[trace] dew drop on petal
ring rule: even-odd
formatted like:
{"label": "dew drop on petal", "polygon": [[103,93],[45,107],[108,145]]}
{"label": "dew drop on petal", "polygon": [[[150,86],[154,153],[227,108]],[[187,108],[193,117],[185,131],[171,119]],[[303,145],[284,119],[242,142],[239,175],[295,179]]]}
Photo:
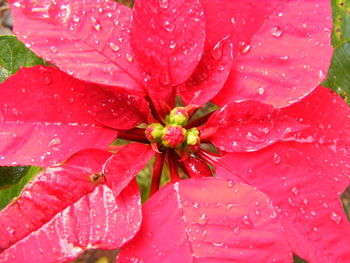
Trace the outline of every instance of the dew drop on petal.
{"label": "dew drop on petal", "polygon": [[251,225],[252,223],[248,215],[244,215],[242,219],[243,223],[246,225]]}
{"label": "dew drop on petal", "polygon": [[342,219],[340,215],[339,215],[334,212],[332,212],[331,217],[330,217],[332,221],[333,221],[337,224],[339,224],[340,223]]}
{"label": "dew drop on petal", "polygon": [[177,44],[175,43],[177,42],[171,41],[169,45],[170,48],[173,49],[175,48]]}
{"label": "dew drop on petal", "polygon": [[277,38],[281,36],[282,34],[283,33],[281,28],[277,26],[274,26],[271,30],[272,37],[273,36]]}
{"label": "dew drop on petal", "polygon": [[99,24],[94,24],[93,27],[96,31],[100,31],[101,29],[101,25]]}
{"label": "dew drop on petal", "polygon": [[159,0],[159,6],[164,9],[167,9],[169,6],[169,0]]}
{"label": "dew drop on petal", "polygon": [[57,49],[55,46],[51,46],[50,49],[53,53],[57,53],[58,50]]}
{"label": "dew drop on petal", "polygon": [[273,160],[274,165],[275,164],[279,164],[281,161],[281,156],[276,153],[274,153]]}
{"label": "dew drop on petal", "polygon": [[213,242],[212,244],[217,247],[221,247],[225,244],[217,242]]}
{"label": "dew drop on petal", "polygon": [[170,23],[169,21],[165,21],[163,25],[163,26],[166,31],[171,32],[173,31],[175,27],[174,24]]}
{"label": "dew drop on petal", "polygon": [[116,44],[111,42],[110,44],[109,42],[109,46],[113,51],[117,51],[120,50],[120,46]]}
{"label": "dew drop on petal", "polygon": [[216,60],[220,60],[221,59],[223,54],[222,50],[222,46],[220,42],[216,45],[209,51],[211,56]]}
{"label": "dew drop on petal", "polygon": [[207,224],[208,220],[206,215],[207,214],[203,213],[198,220],[198,222],[200,225],[204,225]]}
{"label": "dew drop on petal", "polygon": [[240,53],[245,54],[247,54],[250,50],[251,46],[245,42],[240,42],[239,45],[240,49],[239,47]]}
{"label": "dew drop on petal", "polygon": [[258,89],[258,93],[259,95],[263,95],[265,93],[265,89],[263,87],[259,87]]}
{"label": "dew drop on petal", "polygon": [[130,54],[128,52],[125,56],[125,57],[128,62],[132,62],[133,60],[133,56]]}
{"label": "dew drop on petal", "polygon": [[43,82],[45,83],[43,84],[50,85],[52,82],[52,78],[50,73],[48,72],[44,72],[41,77]]}
{"label": "dew drop on petal", "polygon": [[78,16],[74,15],[73,16],[72,18],[73,22],[77,23],[80,22],[80,18]]}

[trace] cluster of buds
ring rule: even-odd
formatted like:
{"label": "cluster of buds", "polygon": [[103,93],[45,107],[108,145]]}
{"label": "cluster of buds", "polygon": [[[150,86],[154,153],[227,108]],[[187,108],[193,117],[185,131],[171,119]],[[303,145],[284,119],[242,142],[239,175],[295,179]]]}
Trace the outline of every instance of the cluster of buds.
{"label": "cluster of buds", "polygon": [[187,110],[183,107],[176,107],[170,111],[169,115],[166,116],[165,127],[159,123],[153,123],[147,126],[145,133],[146,138],[152,143],[158,143],[166,147],[173,148],[179,148],[184,147],[189,145],[193,146],[199,143],[199,132],[197,128],[185,129],[184,127],[188,124],[189,116]]}

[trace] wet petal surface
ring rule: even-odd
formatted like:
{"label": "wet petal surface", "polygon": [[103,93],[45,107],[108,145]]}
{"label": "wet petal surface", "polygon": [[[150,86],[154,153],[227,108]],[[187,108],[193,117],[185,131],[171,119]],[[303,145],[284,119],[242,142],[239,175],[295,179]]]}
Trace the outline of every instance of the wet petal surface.
{"label": "wet petal surface", "polygon": [[144,219],[139,233],[132,241],[122,248],[118,258],[118,262],[167,262],[171,263],[180,262],[247,262],[292,262],[288,247],[281,235],[277,215],[266,196],[246,185],[235,184],[231,181],[224,181],[213,178],[205,179],[191,179],[167,186],[151,198],[145,205],[143,211]]}

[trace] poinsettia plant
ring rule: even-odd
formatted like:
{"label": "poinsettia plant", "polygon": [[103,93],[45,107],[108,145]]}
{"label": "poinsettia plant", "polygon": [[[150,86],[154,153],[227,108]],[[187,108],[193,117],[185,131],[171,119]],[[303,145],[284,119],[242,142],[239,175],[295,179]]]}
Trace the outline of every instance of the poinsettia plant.
{"label": "poinsettia plant", "polygon": [[[332,28],[330,1],[280,0],[267,1],[259,0],[228,1],[220,0],[136,0],[133,9],[109,0],[16,0],[11,2],[16,36],[29,48],[53,65],[23,68],[0,84],[0,166],[34,165],[45,168],[23,190],[21,194],[0,212],[0,262],[68,262],[89,248],[119,249],[118,262],[293,262],[293,253],[312,263],[349,262],[350,228],[339,198],[349,181],[350,110],[341,98],[319,85],[324,80],[332,52],[330,38]],[[153,163],[149,198],[143,206],[135,177],[152,159]],[[203,114],[209,100],[218,106]],[[124,144],[110,145],[116,138],[124,140]]]}

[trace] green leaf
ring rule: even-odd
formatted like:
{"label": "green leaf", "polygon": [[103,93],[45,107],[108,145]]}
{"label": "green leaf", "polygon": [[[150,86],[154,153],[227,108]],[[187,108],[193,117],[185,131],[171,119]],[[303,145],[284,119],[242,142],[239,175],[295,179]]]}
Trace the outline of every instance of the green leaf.
{"label": "green leaf", "polygon": [[308,262],[300,258],[296,255],[294,253],[293,257],[294,261],[292,262],[297,263],[308,263]]}
{"label": "green leaf", "polygon": [[342,0],[332,0],[333,18],[334,27],[333,28],[332,39],[332,43],[334,47],[334,52],[331,65],[327,76],[327,80],[323,84],[323,85],[332,89],[340,95],[346,100],[349,105],[350,101],[350,70],[349,72],[350,64],[350,1]]}
{"label": "green leaf", "polygon": [[37,56],[20,42],[15,36],[9,35],[5,35],[0,37],[0,83],[2,82],[10,76],[18,71],[21,66],[27,67],[31,67],[40,64],[44,65],[45,61]]}
{"label": "green leaf", "polygon": [[20,179],[14,184],[6,188],[2,189],[0,189],[0,210],[6,206],[13,198],[18,196],[26,184],[40,171],[40,167],[36,167],[32,166],[34,167],[25,167],[28,168],[24,171],[26,171]]}
{"label": "green leaf", "polygon": [[17,166],[13,167],[0,167],[0,189],[1,189],[8,186],[16,184],[23,176],[25,176],[30,167],[28,166]]}

